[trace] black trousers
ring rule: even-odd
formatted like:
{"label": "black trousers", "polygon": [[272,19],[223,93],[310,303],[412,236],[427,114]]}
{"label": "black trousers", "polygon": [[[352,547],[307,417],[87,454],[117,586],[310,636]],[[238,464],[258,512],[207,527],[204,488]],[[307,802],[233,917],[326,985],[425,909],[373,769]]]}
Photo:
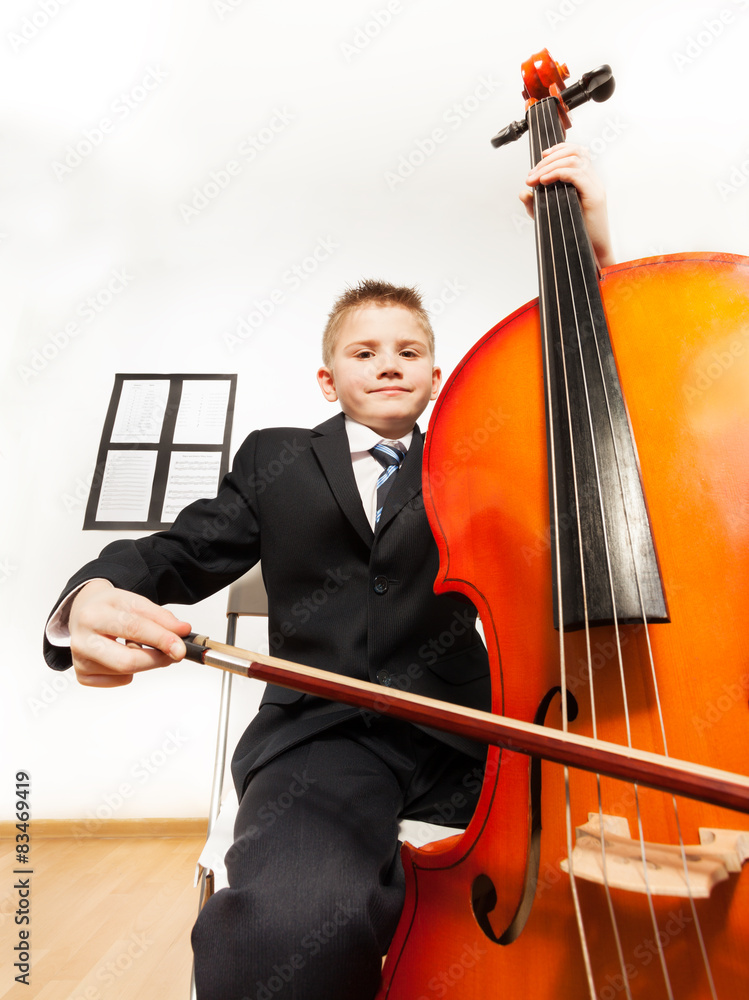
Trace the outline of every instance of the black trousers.
{"label": "black trousers", "polygon": [[428,734],[400,721],[379,718],[346,723],[280,755],[254,774],[241,801],[235,828],[235,843],[226,856],[229,885],[208,899],[192,932],[198,1000],[372,1000],[380,983],[381,961],[395,930],[404,900],[404,881],[398,846],[398,820],[403,817],[463,826],[473,814],[484,763],[451,749]]}

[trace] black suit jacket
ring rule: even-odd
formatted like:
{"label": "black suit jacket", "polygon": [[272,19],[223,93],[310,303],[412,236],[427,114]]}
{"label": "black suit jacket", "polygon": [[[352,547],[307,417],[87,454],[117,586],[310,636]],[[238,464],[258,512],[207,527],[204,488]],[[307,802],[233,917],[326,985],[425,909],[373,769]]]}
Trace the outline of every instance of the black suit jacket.
{"label": "black suit jacket", "polygon": [[[343,413],[312,429],[274,428],[252,432],[244,442],[215,499],[198,501],[181,512],[171,529],[141,539],[113,542],[69,581],[61,598],[86,579],[101,577],[159,603],[191,604],[228,585],[261,559],[268,596],[270,652],[290,660],[488,711],[490,704],[488,659],[475,629],[475,608],[461,598],[434,594],[432,586],[438,570],[438,553],[424,510],[421,483],[422,435],[416,427],[410,448],[387,499],[376,535],[369,525],[355,481]],[[268,684],[258,714],[241,738],[231,768],[240,795],[249,774],[286,748],[360,712],[356,709]],[[70,649],[50,646],[45,640],[45,658],[55,670],[71,666]],[[457,737],[439,737],[471,753],[478,748]]]}

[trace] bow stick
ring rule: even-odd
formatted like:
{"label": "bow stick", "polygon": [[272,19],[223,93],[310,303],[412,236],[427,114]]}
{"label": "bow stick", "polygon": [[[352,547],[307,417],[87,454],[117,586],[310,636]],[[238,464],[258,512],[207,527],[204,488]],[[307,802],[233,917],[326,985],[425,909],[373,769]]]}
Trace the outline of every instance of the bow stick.
{"label": "bow stick", "polygon": [[510,718],[382,686],[213,641],[205,636],[192,633],[185,640],[188,659],[234,673],[434,728],[462,735],[476,741],[638,784],[658,790],[749,813],[749,777],[658,754],[518,721]]}

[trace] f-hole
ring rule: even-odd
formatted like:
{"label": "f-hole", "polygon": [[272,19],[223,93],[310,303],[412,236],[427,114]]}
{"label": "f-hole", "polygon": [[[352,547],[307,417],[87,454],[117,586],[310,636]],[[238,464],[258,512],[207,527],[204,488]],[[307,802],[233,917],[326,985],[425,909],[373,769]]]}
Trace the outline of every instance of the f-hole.
{"label": "f-hole", "polygon": [[[502,934],[497,934],[491,922],[491,915],[497,903],[497,890],[490,877],[482,872],[474,879],[471,889],[471,904],[474,915],[483,933],[493,942],[502,945],[508,945],[517,940],[525,925],[530,914],[537,886],[540,861],[541,817],[541,759],[534,756],[531,760],[529,779],[529,791],[531,814],[529,834],[528,861],[522,894],[514,916]],[[543,725],[551,702],[563,690],[558,685],[548,691],[540,703],[534,718],[534,724]],[[573,695],[567,690],[567,708],[569,721],[574,721],[578,712],[578,705]]]}

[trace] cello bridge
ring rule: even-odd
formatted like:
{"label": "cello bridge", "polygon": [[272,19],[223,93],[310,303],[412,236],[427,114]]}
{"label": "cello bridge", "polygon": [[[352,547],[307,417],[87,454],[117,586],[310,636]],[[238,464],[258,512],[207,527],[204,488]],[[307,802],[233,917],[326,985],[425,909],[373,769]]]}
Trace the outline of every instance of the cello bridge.
{"label": "cello bridge", "polygon": [[624,890],[660,896],[707,898],[716,884],[727,879],[730,873],[739,872],[749,856],[749,832],[700,827],[700,845],[683,846],[642,842],[631,837],[627,818],[603,814],[603,835],[599,813],[589,813],[587,823],[576,828],[576,843],[571,856],[561,862],[562,869],[577,878]]}

